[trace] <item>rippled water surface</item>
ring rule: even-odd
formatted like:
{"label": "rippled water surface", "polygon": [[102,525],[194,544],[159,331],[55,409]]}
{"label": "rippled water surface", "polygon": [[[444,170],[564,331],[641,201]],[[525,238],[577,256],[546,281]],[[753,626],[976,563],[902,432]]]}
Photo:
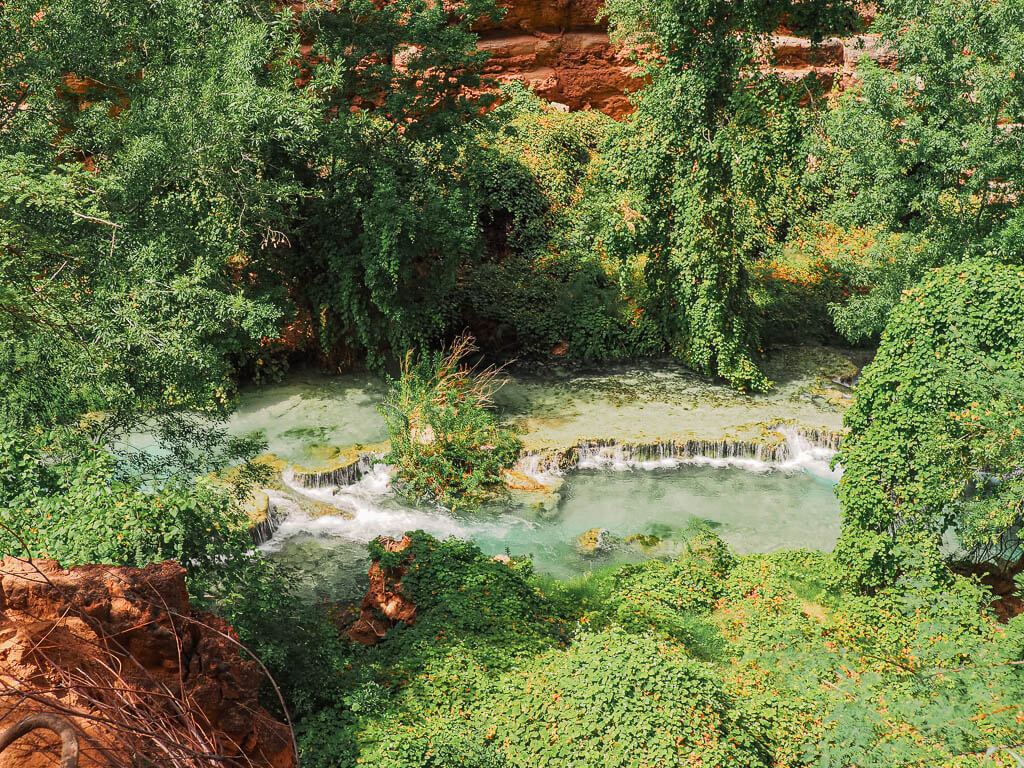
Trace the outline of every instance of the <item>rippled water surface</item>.
{"label": "rippled water surface", "polygon": [[[311,517],[294,507],[264,550],[277,561],[295,567],[308,593],[329,599],[357,598],[364,586],[367,567],[364,543],[379,535],[399,536],[407,530],[421,529],[440,537],[452,535],[473,540],[488,554],[531,554],[537,570],[562,578],[608,564],[676,554],[685,538],[701,527],[710,527],[741,554],[801,547],[830,550],[839,532],[839,512],[833,489],[835,478],[823,461],[812,461],[787,470],[685,463],[676,467],[632,470],[586,469],[568,474],[556,495],[530,494],[507,506],[464,516],[403,503],[390,489],[388,472],[382,465],[355,485],[339,488],[300,489],[304,497],[333,505],[339,513]],[[583,552],[577,542],[579,535],[593,528],[603,529],[601,536],[608,546],[598,553]],[[653,537],[646,546],[624,540],[635,533]],[[294,504],[298,488],[284,504]]]}
{"label": "rippled water surface", "polygon": [[[749,439],[757,436],[762,423],[788,419],[812,428],[839,429],[845,393],[831,390],[834,378],[857,370],[846,352],[820,347],[795,347],[778,350],[767,362],[766,370],[775,385],[767,394],[746,395],[670,362],[609,366],[592,369],[552,366],[510,373],[507,385],[497,393],[496,401],[502,417],[519,426],[527,449],[565,448],[582,439],[598,438],[637,443],[648,443],[674,439],[719,438]],[[267,439],[269,451],[285,460],[309,467],[324,466],[333,457],[329,447],[377,443],[386,439],[385,423],[376,408],[386,390],[382,380],[368,375],[350,374],[328,377],[313,373],[295,372],[282,383],[243,391],[240,406],[231,419],[230,430],[237,434],[260,433]]]}

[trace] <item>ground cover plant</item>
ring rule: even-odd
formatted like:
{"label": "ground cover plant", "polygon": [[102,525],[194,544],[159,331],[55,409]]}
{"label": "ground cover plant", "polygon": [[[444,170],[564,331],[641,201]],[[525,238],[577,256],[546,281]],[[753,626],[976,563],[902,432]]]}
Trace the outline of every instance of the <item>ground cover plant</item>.
{"label": "ground cover plant", "polygon": [[[1020,617],[1003,626],[984,610],[989,596],[971,580],[959,577],[949,583],[901,582],[868,598],[828,588],[830,561],[823,553],[799,551],[737,557],[710,534],[700,534],[680,557],[591,574],[582,585],[535,577],[528,561],[500,562],[484,555],[473,544],[415,533],[406,556],[411,566],[401,588],[417,605],[417,623],[395,627],[381,645],[354,652],[345,682],[358,706],[319,715],[304,728],[303,757],[307,765],[456,766],[469,758],[484,766],[671,766],[683,764],[773,766],[1013,765],[1011,756],[985,758],[989,746],[1017,743],[1024,730],[1024,679],[1020,674],[1024,635]],[[355,746],[345,759],[337,752],[340,732]]]}

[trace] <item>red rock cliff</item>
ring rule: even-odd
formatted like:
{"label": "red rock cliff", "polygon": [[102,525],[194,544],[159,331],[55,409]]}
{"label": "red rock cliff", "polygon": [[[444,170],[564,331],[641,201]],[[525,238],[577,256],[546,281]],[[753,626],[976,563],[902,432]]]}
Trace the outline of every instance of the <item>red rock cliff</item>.
{"label": "red rock cliff", "polygon": [[[255,663],[241,659],[231,627],[216,617],[191,611],[182,567],[170,561],[140,569],[90,565],[63,570],[55,561],[37,560],[33,564],[7,557],[0,567],[0,730],[27,715],[46,711],[64,716],[78,732],[82,750],[81,768],[117,768],[148,760],[151,765],[292,768],[295,764],[290,731],[259,706],[256,695],[262,675]],[[34,731],[0,754],[0,768],[39,768],[58,765],[57,738],[45,731]],[[211,763],[209,755],[222,756]]]}
{"label": "red rock cliff", "polygon": [[[508,9],[505,16],[499,23],[485,22],[479,25],[480,47],[492,54],[484,73],[501,81],[520,80],[533,87],[542,98],[573,110],[594,108],[619,119],[633,110],[626,94],[643,86],[634,76],[638,69],[632,62],[629,51],[611,45],[605,23],[598,21],[602,0],[499,0],[499,5]],[[858,61],[867,55],[890,66],[893,57],[879,44],[877,36],[864,35],[842,40],[829,39],[813,52],[809,40],[793,35],[782,29],[767,42],[774,48],[778,70],[786,77],[799,78],[811,75],[823,78],[828,85],[848,86]],[[861,13],[865,21],[870,21],[874,11],[866,5]]]}
{"label": "red rock cliff", "polygon": [[605,25],[597,19],[602,4],[601,0],[499,0],[498,5],[507,9],[506,16],[497,24],[481,23],[479,47],[492,54],[485,68],[485,74],[503,81],[518,79],[529,85],[543,98],[573,109],[594,108],[618,118],[631,111],[626,92],[638,89],[641,82],[632,76],[638,71],[627,51],[611,45]]}

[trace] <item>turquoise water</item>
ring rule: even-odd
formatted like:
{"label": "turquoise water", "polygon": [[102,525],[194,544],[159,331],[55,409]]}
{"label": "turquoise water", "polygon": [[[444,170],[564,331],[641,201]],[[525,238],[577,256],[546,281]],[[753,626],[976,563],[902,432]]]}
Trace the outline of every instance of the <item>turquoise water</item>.
{"label": "turquoise water", "polygon": [[[642,445],[668,440],[735,438],[756,439],[762,423],[789,420],[811,428],[839,429],[842,420],[843,396],[833,392],[833,403],[823,388],[833,376],[856,370],[845,352],[823,347],[792,347],[774,351],[766,369],[776,386],[767,394],[745,395],[667,361],[586,369],[552,365],[530,372],[510,371],[507,384],[494,398],[502,417],[518,425],[527,449],[567,448],[580,440],[598,438]],[[268,441],[268,451],[292,463],[310,467],[321,466],[331,458],[325,447],[380,443],[387,438],[384,421],[375,408],[386,392],[383,380],[366,374],[322,375],[316,372],[293,372],[280,384],[245,389],[227,427],[235,435],[259,433]]]}
{"label": "turquoise water", "polygon": [[[468,516],[407,503],[393,493],[387,468],[380,465],[352,486],[269,491],[283,523],[263,551],[291,569],[307,597],[334,600],[358,599],[366,584],[366,543],[379,535],[397,536],[419,528],[439,537],[453,536],[474,541],[488,554],[532,555],[537,570],[561,578],[620,562],[673,555],[698,526],[710,527],[741,554],[802,547],[830,550],[838,536],[839,514],[826,453],[795,444],[785,468],[771,467],[754,458],[634,462],[613,447],[579,453],[580,469],[564,477],[545,475],[542,467],[523,464],[522,471],[556,487],[555,493],[514,494],[510,503]],[[826,388],[830,380],[853,365],[840,351],[823,348],[791,348],[775,353],[770,361],[776,387],[766,395],[744,395],[668,362],[604,367],[591,370],[552,367],[513,375],[496,399],[502,416],[517,425],[527,446],[543,455],[593,438],[620,444],[654,445],[673,440],[730,438],[735,441],[757,439],[764,424],[782,422],[829,430],[840,427],[843,399]],[[294,466],[327,466],[340,448],[381,443],[388,435],[376,407],[386,392],[383,381],[370,375],[350,374],[328,377],[312,372],[294,372],[282,384],[244,390],[227,427],[235,435],[261,434],[270,452]],[[596,528],[605,546],[598,552],[582,552],[577,537]],[[624,541],[635,533],[654,538],[644,546]],[[139,448],[153,442],[143,433]]]}
{"label": "turquoise water", "polygon": [[[365,587],[366,568],[365,542],[379,535],[399,536],[407,530],[421,529],[440,537],[452,535],[474,541],[487,554],[530,554],[538,571],[562,578],[611,564],[676,554],[687,537],[700,527],[711,528],[739,553],[766,552],[787,548],[831,549],[839,533],[839,509],[832,489],[836,480],[823,461],[792,470],[689,464],[663,469],[617,471],[584,469],[569,474],[553,498],[536,497],[466,516],[405,503],[390,490],[387,469],[381,466],[354,486],[302,490],[307,499],[335,505],[340,514],[310,518],[292,505],[277,534],[263,548],[272,559],[296,569],[296,576],[309,596],[331,600],[357,599]],[[603,529],[602,538],[609,546],[595,554],[582,551],[576,539],[593,528]],[[654,536],[662,540],[650,548],[623,541],[634,533]],[[300,489],[292,489],[284,505],[291,505]]]}
{"label": "turquoise water", "polygon": [[230,419],[229,430],[236,435],[259,433],[267,440],[269,452],[289,462],[301,465],[315,465],[317,461],[316,449],[321,446],[343,446],[378,443],[387,439],[386,426],[376,407],[383,399],[386,390],[383,380],[367,375],[350,374],[330,377],[312,373],[290,375],[285,382],[263,388],[251,388],[241,393],[241,403]]}

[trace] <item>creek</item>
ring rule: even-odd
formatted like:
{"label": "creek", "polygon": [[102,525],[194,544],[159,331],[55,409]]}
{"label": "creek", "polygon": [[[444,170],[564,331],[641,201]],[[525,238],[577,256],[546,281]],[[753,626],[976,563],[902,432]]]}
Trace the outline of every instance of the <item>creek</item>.
{"label": "creek", "polygon": [[[834,445],[804,437],[838,431],[849,389],[833,383],[854,373],[857,366],[836,350],[793,348],[776,357],[775,388],[769,395],[742,395],[671,364],[515,372],[496,400],[504,418],[520,426],[527,452],[516,469],[546,487],[539,491],[512,492],[507,501],[467,514],[403,500],[392,488],[390,468],[370,455],[341,472],[334,468],[358,446],[378,450],[387,433],[375,406],[385,392],[382,382],[367,376],[294,375],[281,384],[246,393],[230,427],[238,434],[260,431],[273,454],[295,468],[283,471],[279,487],[267,490],[273,517],[272,532],[260,548],[268,557],[293,570],[295,581],[308,596],[331,601],[357,599],[366,585],[366,542],[379,535],[397,536],[414,529],[472,540],[487,554],[531,555],[536,569],[561,579],[621,562],[674,555],[696,529],[712,529],[741,554],[793,548],[831,549],[839,532],[839,509],[833,491],[839,473],[828,468]],[[765,444],[766,424],[784,439],[773,445]]]}

